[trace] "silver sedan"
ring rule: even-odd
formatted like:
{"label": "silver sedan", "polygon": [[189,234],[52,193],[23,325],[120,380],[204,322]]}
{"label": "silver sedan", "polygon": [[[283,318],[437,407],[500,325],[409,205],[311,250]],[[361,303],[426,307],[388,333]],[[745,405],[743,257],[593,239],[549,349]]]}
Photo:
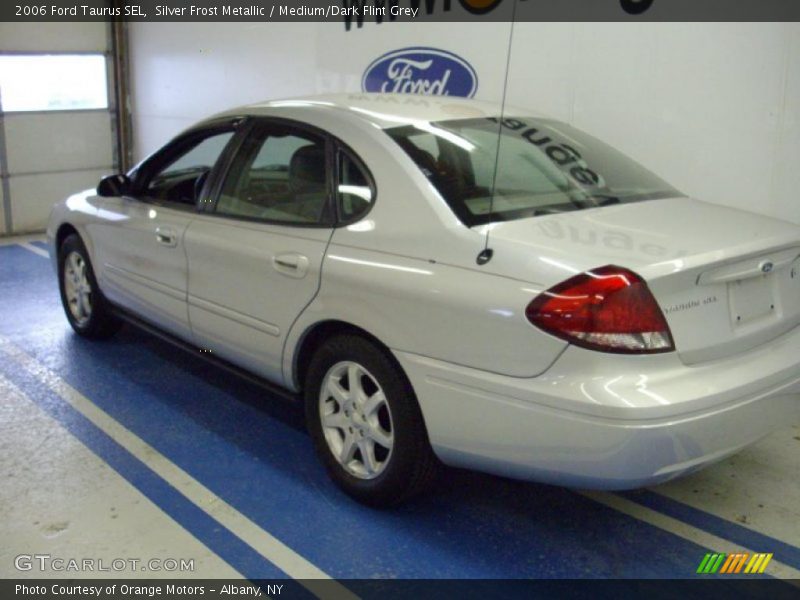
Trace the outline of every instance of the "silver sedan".
{"label": "silver sedan", "polygon": [[66,315],[75,332],[90,338],[108,337],[126,320],[148,328],[202,356],[256,378],[267,387],[304,402],[310,435],[330,475],[350,496],[373,505],[394,505],[421,491],[441,463],[563,485],[621,489],[668,480],[725,457],[800,416],[800,228],[784,222],[691,199],[613,148],[569,125],[528,112],[459,99],[367,94],[276,101],[230,110],[190,128],[126,174],[108,176],[94,189],[71,196],[54,208],[48,230]]}

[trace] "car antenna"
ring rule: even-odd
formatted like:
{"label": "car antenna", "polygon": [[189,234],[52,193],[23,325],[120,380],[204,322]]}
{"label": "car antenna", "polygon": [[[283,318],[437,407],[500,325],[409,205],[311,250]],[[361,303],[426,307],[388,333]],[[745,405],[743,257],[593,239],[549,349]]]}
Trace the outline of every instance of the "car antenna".
{"label": "car antenna", "polygon": [[[502,130],[505,113],[505,109],[508,86],[512,45],[517,3],[517,0],[513,0],[511,22],[509,34],[503,90],[502,94],[500,115],[498,120],[497,141],[495,160],[492,179],[492,183],[490,201],[488,214],[490,218],[493,213],[494,198],[495,198]],[[477,264],[481,266],[487,264],[492,258],[494,253],[493,249],[489,247],[489,239],[491,226],[487,224],[484,249],[477,256],[476,260]]]}

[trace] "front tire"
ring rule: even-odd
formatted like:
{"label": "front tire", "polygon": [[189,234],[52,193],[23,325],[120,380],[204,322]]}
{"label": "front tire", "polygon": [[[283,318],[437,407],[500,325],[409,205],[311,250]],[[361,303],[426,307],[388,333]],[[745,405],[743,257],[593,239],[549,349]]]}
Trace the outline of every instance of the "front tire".
{"label": "front tire", "polygon": [[123,323],[111,313],[109,305],[100,292],[91,264],[88,253],[78,234],[71,234],[64,240],[59,249],[59,287],[62,304],[67,318],[74,331],[84,337],[92,339],[105,339],[117,332]]}
{"label": "front tire", "polygon": [[438,463],[429,443],[421,412],[412,388],[405,375],[384,350],[365,338],[355,335],[338,335],[323,343],[311,359],[305,382],[305,405],[307,426],[318,454],[331,478],[343,491],[361,503],[377,507],[386,507],[400,504],[423,491],[434,478]]}

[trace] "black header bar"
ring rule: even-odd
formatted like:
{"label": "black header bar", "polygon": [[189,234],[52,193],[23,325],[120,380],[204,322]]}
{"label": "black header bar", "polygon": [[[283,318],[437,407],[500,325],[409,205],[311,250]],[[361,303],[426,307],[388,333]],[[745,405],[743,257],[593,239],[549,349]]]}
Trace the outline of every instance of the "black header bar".
{"label": "black header bar", "polygon": [[800,1],[796,0],[280,0],[192,0],[188,2],[169,0],[104,1],[100,0],[11,0],[0,5],[0,21],[16,22],[61,21],[180,21],[278,22],[322,22],[338,24],[348,30],[355,30],[368,23],[415,22],[470,22],[511,21],[541,22],[574,21],[676,21],[800,21]]}

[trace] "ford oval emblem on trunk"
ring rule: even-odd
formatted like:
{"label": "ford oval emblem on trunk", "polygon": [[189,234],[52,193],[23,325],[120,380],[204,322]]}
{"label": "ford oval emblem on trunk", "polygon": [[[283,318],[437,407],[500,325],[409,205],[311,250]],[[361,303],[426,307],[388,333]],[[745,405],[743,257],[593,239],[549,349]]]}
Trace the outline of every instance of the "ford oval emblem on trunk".
{"label": "ford oval emblem on trunk", "polygon": [[760,268],[763,273],[768,273],[772,271],[774,267],[774,266],[773,262],[769,261],[764,261],[760,264]]}
{"label": "ford oval emblem on trunk", "polygon": [[473,97],[478,87],[478,79],[475,71],[469,63],[455,54],[442,50],[423,47],[412,47],[393,51],[383,55],[372,62],[365,71],[362,80],[362,89],[366,92],[386,92],[431,95]]}

